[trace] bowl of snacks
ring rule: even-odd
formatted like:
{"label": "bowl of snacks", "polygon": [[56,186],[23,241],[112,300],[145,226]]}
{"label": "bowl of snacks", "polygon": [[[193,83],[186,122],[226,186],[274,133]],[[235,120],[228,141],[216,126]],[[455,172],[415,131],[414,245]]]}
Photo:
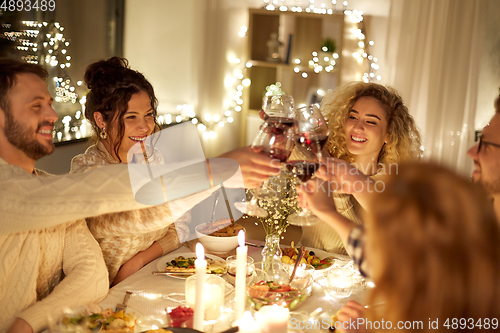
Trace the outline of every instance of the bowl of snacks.
{"label": "bowl of snacks", "polygon": [[230,219],[222,219],[214,222],[209,222],[198,225],[195,229],[195,233],[207,252],[216,253],[226,253],[234,249],[238,246],[238,239],[237,235],[240,230],[245,230],[239,223],[232,223]]}
{"label": "bowl of snacks", "polygon": [[263,262],[255,263],[256,282],[247,287],[247,294],[248,298],[255,308],[255,310],[259,310],[262,306],[275,304],[293,310],[297,309],[307,298],[309,294],[309,290],[313,281],[313,277],[307,269],[297,270],[295,274],[294,279],[290,282],[291,271],[286,271],[283,265],[276,262],[269,264]]}

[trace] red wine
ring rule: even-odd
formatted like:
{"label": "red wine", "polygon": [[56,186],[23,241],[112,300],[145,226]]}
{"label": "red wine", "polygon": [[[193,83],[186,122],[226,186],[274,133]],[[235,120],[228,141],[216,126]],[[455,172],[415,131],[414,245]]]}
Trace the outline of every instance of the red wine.
{"label": "red wine", "polygon": [[319,167],[320,165],[316,163],[309,161],[295,160],[297,161],[290,161],[286,163],[287,170],[297,176],[302,182],[306,182],[312,177]]}
{"label": "red wine", "polygon": [[280,160],[280,162],[286,162],[291,153],[291,150],[287,150],[278,148],[271,148],[269,152],[267,152],[267,155],[271,158]]}
{"label": "red wine", "polygon": [[306,133],[302,133],[297,135],[294,137],[295,145],[298,149],[304,153],[304,154],[309,155],[312,153],[316,154],[321,151],[321,150],[327,142],[328,136],[324,135],[319,135]]}
{"label": "red wine", "polygon": [[285,126],[289,126],[289,127],[293,126],[295,121],[294,120],[293,118],[277,117],[266,117],[265,120],[269,125],[272,125],[281,124]]}

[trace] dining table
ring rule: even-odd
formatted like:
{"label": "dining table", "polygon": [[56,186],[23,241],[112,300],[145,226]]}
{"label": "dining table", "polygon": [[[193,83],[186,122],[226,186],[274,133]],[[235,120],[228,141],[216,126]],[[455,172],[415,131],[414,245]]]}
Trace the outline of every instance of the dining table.
{"label": "dining table", "polygon": [[[113,307],[122,302],[127,292],[132,293],[128,301],[128,311],[134,311],[138,319],[145,318],[166,318],[166,309],[181,305],[185,306],[185,278],[153,274],[154,271],[158,271],[158,262],[163,259],[160,257],[111,288],[106,298],[99,303],[102,308]],[[329,332],[326,324],[337,311],[350,300],[354,300],[364,305],[369,289],[374,286],[370,281],[361,277],[358,272],[350,297],[340,298],[332,296],[325,292],[324,283],[325,279],[316,279],[312,286],[312,291],[310,295],[298,308],[291,312],[291,317],[296,316],[295,324],[289,326],[289,332]],[[253,258],[255,262],[261,261],[262,242],[248,239],[248,255]],[[206,329],[207,332],[219,332],[231,326],[230,320]],[[230,305],[235,296],[231,285],[227,283],[225,303]],[[318,322],[312,330],[299,323],[305,318],[310,318]],[[171,255],[194,252],[185,245],[166,255]]]}

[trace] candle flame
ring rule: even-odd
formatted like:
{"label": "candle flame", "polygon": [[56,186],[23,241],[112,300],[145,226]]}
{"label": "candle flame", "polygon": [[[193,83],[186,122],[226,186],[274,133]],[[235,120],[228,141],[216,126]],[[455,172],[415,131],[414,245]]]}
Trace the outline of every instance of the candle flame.
{"label": "candle flame", "polygon": [[205,259],[205,253],[203,245],[201,243],[197,243],[196,246],[196,253],[197,259]]}
{"label": "candle flame", "polygon": [[238,234],[238,240],[239,246],[243,247],[244,245],[245,247],[245,234],[243,230],[240,230]]}

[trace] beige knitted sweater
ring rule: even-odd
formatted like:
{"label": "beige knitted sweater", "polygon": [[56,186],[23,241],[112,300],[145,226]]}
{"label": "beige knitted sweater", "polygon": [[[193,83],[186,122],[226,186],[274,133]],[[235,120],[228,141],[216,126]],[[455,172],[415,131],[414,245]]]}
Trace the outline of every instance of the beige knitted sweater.
{"label": "beige knitted sweater", "polygon": [[46,327],[49,314],[56,319],[63,306],[73,308],[102,300],[107,293],[109,284],[103,259],[98,245],[90,233],[83,218],[90,216],[134,208],[138,209],[146,207],[134,201],[126,166],[103,168],[84,174],[53,176],[37,170],[36,174],[30,174],[20,167],[8,164],[0,157],[0,332],[6,331],[17,316],[26,320],[37,333]]}
{"label": "beige knitted sweater", "polygon": [[[190,209],[205,197],[197,196],[175,201],[184,201],[184,207],[180,212],[170,204],[157,206],[139,210],[130,210],[123,212],[102,215],[86,219],[89,229],[101,247],[109,274],[110,283],[114,280],[121,266],[139,252],[148,249],[155,241],[160,244],[165,254],[178,248],[182,242],[186,241],[189,235],[189,229],[187,225],[190,220],[190,212],[185,212],[186,208]],[[88,148],[86,152],[73,158],[71,166],[71,172],[84,172],[100,165],[118,164],[120,162],[111,156],[101,142]],[[147,161],[151,164],[162,164],[163,159],[157,150]]]}

